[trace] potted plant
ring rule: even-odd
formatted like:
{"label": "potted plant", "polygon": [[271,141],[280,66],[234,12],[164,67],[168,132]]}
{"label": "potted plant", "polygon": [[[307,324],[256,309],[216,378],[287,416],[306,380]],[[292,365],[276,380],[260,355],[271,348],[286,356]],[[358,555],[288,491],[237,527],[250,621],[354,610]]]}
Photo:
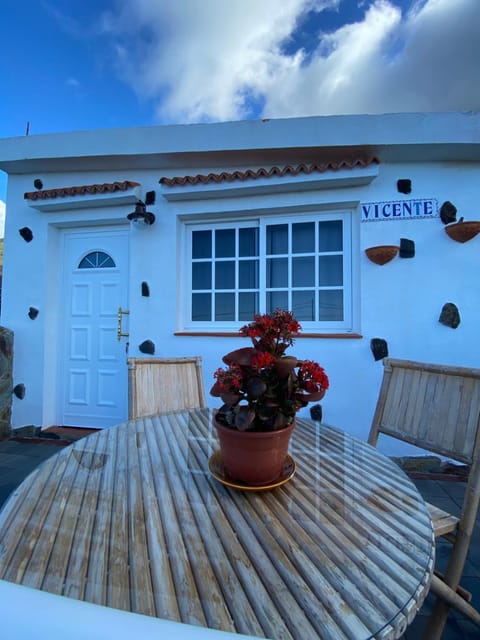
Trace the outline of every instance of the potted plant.
{"label": "potted plant", "polygon": [[321,400],[330,384],[323,368],[316,362],[309,360],[301,360],[285,354],[302,328],[290,311],[278,309],[271,314],[255,315],[253,321],[240,329],[240,334],[251,339],[253,346],[238,349],[225,355],[222,360],[228,367],[217,369],[214,374],[215,382],[210,392],[215,397],[220,397],[224,404],[215,414],[214,422],[219,438],[224,467],[231,477],[253,485],[261,485],[272,481],[279,476],[287,454],[290,436],[295,426],[296,413],[310,402]]}

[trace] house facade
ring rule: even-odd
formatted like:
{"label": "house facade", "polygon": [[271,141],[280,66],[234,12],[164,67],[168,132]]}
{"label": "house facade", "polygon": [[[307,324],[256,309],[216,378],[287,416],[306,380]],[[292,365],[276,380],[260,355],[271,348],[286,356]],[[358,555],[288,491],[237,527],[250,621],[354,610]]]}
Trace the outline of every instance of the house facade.
{"label": "house facade", "polygon": [[[224,353],[247,344],[237,330],[255,314],[289,307],[304,329],[291,351],[298,357],[318,360],[328,372],[332,386],[322,402],[323,420],[366,439],[383,375],[382,356],[476,367],[480,364],[479,328],[480,308],[480,236],[455,240],[450,232],[457,220],[480,221],[480,115],[451,113],[323,117],[93,131],[0,139],[0,168],[8,173],[1,324],[14,332],[14,351],[12,425],[109,427],[127,418],[127,357],[201,355],[207,391]],[[389,443],[387,452],[401,454],[400,445]],[[219,400],[208,398],[212,408]]]}

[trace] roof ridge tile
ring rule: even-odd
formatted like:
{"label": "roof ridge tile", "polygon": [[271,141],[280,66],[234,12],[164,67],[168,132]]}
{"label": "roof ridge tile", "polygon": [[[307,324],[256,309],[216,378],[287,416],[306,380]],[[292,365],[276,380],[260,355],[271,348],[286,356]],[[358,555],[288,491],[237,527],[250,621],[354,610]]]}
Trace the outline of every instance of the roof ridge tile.
{"label": "roof ridge tile", "polygon": [[208,174],[202,174],[168,177],[160,177],[159,183],[169,187],[179,186],[183,186],[188,183],[192,185],[227,182],[232,182],[236,180],[243,181],[250,179],[269,178],[275,176],[283,177],[288,174],[295,176],[302,172],[308,175],[314,172],[318,172],[323,173],[328,170],[338,171],[344,168],[352,169],[358,166],[365,167],[371,164],[379,164],[380,162],[377,156],[372,156],[368,158],[343,159],[338,161],[314,162],[309,164],[303,163],[296,165],[288,164],[282,167],[275,165],[269,168],[262,167],[256,169],[235,170],[231,172],[224,171],[219,173],[212,172]]}
{"label": "roof ridge tile", "polygon": [[35,201],[38,200],[44,200],[52,198],[90,194],[99,194],[107,192],[123,191],[140,186],[140,183],[132,181],[127,180],[123,181],[118,181],[111,183],[100,183],[88,185],[64,187],[34,191],[24,193],[24,199]]}

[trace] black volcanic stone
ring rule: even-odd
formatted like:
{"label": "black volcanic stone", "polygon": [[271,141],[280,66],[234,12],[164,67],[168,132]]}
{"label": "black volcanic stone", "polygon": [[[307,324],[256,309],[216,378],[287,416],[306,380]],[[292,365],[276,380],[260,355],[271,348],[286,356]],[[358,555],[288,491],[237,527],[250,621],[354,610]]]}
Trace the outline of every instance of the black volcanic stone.
{"label": "black volcanic stone", "polygon": [[152,355],[155,353],[155,344],[150,340],[146,340],[139,345],[139,350],[143,353],[147,354]]}
{"label": "black volcanic stone", "polygon": [[379,338],[373,338],[370,343],[371,350],[373,354],[375,361],[380,360],[388,356],[388,346],[386,340]]}
{"label": "black volcanic stone", "polygon": [[26,227],[22,227],[24,228],[19,229],[19,233],[23,239],[27,242],[30,242],[33,238],[33,233],[30,228]]}
{"label": "black volcanic stone", "polygon": [[414,241],[408,239],[402,238],[400,239],[399,258],[413,258],[415,255],[415,245]]}
{"label": "black volcanic stone", "polygon": [[13,392],[17,398],[22,399],[24,399],[26,391],[25,385],[23,383],[19,383],[13,388]]}
{"label": "black volcanic stone", "polygon": [[440,209],[440,216],[441,220],[444,224],[448,224],[456,221],[456,216],[457,210],[455,206],[449,201],[445,201],[442,205]]}
{"label": "black volcanic stone", "polygon": [[444,325],[449,327],[455,329],[459,326],[460,322],[460,316],[459,311],[457,307],[454,303],[446,303],[443,307],[439,318],[439,322]]}
{"label": "black volcanic stone", "polygon": [[412,188],[411,187],[411,180],[409,179],[399,179],[397,182],[397,189],[399,193],[407,194],[411,193]]}

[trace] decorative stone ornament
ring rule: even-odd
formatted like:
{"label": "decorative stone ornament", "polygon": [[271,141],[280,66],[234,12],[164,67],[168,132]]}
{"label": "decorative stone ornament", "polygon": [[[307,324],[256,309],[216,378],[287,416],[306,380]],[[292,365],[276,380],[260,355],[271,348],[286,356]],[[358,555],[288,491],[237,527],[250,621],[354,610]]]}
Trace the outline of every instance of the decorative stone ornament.
{"label": "decorative stone ornament", "polygon": [[13,388],[13,392],[15,396],[19,399],[23,400],[25,396],[26,390],[25,386],[23,383],[19,383]]}
{"label": "decorative stone ornament", "polygon": [[414,241],[409,239],[401,238],[400,242],[399,257],[402,258],[413,258],[415,255],[415,245]]}
{"label": "decorative stone ornament", "polygon": [[455,206],[449,201],[445,201],[442,205],[440,209],[440,216],[441,220],[444,224],[448,224],[456,221],[456,216],[457,210]]}
{"label": "decorative stone ornament", "polygon": [[397,189],[399,193],[408,194],[410,194],[412,189],[411,180],[409,179],[399,179],[397,182]]}
{"label": "decorative stone ornament", "polygon": [[145,195],[145,204],[148,205],[153,205],[155,202],[155,191],[151,190],[153,191],[148,191]]}
{"label": "decorative stone ornament", "polygon": [[444,325],[451,328],[455,329],[459,326],[460,322],[460,316],[459,311],[457,307],[454,303],[446,303],[443,307],[439,318],[439,322]]}
{"label": "decorative stone ornament", "polygon": [[372,247],[365,249],[365,253],[369,259],[376,264],[383,265],[389,262],[396,257],[399,251],[399,247],[392,245],[381,245]]}
{"label": "decorative stone ornament", "polygon": [[323,416],[322,406],[319,404],[314,404],[310,409],[310,415],[312,420],[320,422],[322,421],[322,414]]}
{"label": "decorative stone ornament", "polygon": [[27,242],[30,242],[33,238],[33,233],[30,228],[26,227],[22,227],[24,228],[19,229],[19,233],[23,239]]}
{"label": "decorative stone ornament", "polygon": [[146,340],[139,345],[139,350],[143,353],[150,355],[154,355],[155,351],[155,344],[150,340]]}
{"label": "decorative stone ornament", "polygon": [[379,338],[373,338],[370,343],[370,347],[374,357],[375,361],[381,360],[386,357],[388,357],[388,346],[386,340]]}

